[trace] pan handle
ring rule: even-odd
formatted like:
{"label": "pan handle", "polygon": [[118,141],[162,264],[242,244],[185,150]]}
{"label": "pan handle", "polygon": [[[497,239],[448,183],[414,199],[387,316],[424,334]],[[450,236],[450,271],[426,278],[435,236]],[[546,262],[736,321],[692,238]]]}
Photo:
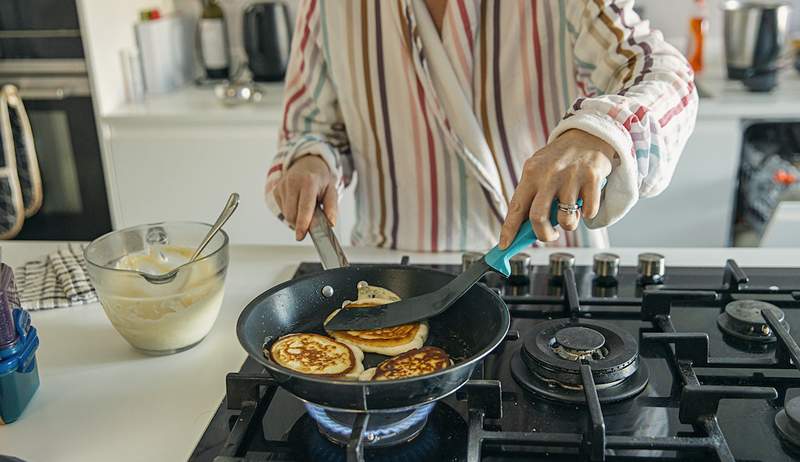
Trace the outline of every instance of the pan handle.
{"label": "pan handle", "polygon": [[312,219],[309,233],[319,256],[324,269],[340,268],[349,266],[349,263],[342,249],[329,221],[319,205],[315,209]]}

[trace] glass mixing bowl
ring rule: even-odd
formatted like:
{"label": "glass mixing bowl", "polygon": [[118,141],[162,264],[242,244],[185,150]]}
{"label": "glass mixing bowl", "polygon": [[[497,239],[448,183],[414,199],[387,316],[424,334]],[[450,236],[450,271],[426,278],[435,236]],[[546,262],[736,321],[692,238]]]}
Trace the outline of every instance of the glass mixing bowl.
{"label": "glass mixing bowl", "polygon": [[210,224],[189,222],[169,222],[143,225],[115,231],[100,237],[86,247],[85,254],[88,272],[104,310],[115,329],[135,348],[147,354],[158,355],[171,354],[188,349],[199,343],[210,331],[220,310],[224,292],[224,282],[229,261],[229,238],[222,229],[211,241],[197,260],[180,267],[174,279],[164,283],[153,283],[142,277],[144,273],[157,274],[166,272],[187,262],[210,228]]}

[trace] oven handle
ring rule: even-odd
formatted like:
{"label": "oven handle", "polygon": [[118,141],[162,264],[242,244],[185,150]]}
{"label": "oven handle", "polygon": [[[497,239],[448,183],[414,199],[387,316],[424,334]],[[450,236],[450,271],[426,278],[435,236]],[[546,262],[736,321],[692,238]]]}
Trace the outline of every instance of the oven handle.
{"label": "oven handle", "polygon": [[73,95],[69,89],[59,88],[29,88],[19,90],[20,97],[24,100],[62,100]]}

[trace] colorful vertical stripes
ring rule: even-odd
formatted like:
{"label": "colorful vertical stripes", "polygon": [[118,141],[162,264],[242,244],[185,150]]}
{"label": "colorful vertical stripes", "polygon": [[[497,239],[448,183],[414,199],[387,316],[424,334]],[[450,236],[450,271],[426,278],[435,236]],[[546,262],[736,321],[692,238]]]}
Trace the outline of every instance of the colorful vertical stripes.
{"label": "colorful vertical stripes", "polygon": [[[611,180],[630,189],[630,195],[605,199],[624,202],[648,193],[648,189],[662,189],[693,125],[697,103],[693,77],[683,57],[655,34],[632,12],[632,0],[449,0],[440,34],[430,35],[425,0],[374,1],[301,0],[286,82],[279,151],[267,173],[267,188],[269,194],[297,157],[311,153],[325,161],[344,186],[356,171],[358,212],[353,238],[357,244],[423,251],[484,250],[496,242],[506,205],[518,184],[525,160],[565,129],[581,128],[620,148],[623,162],[635,162],[635,168],[614,171]],[[583,228],[573,233],[561,232],[560,245],[603,245],[604,233]],[[453,128],[466,125],[480,127],[485,147],[474,153]],[[429,62],[449,64],[459,85],[447,85]],[[472,113],[448,113],[452,98],[464,98]],[[477,176],[474,165],[496,166],[496,181]],[[274,197],[267,194],[268,203],[275,209]],[[633,176],[619,177],[621,171],[634,172]],[[613,214],[602,219],[608,222],[618,219]],[[427,43],[433,35],[440,43]]]}

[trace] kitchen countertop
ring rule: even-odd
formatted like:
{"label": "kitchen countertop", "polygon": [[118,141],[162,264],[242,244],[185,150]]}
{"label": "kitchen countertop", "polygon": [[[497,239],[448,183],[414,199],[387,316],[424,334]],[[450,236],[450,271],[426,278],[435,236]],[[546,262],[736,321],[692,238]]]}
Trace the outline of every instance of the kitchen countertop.
{"label": "kitchen countertop", "polygon": [[[13,455],[30,462],[143,461],[155,462],[187,460],[224,395],[226,373],[237,370],[246,357],[235,336],[235,323],[243,307],[257,295],[272,286],[290,278],[298,262],[318,260],[312,247],[233,246],[222,310],[209,336],[193,349],[171,356],[149,357],[136,352],[116,333],[98,304],[32,313],[33,323],[39,331],[41,343],[38,356],[42,386],[19,421],[0,428],[0,454]],[[733,257],[743,266],[798,266],[800,249],[673,249],[647,249],[663,252],[669,265],[722,266],[726,258]],[[2,257],[7,264],[15,266],[54,250],[59,243],[8,242],[2,244]],[[397,262],[403,253],[364,248],[346,250],[352,262]],[[412,263],[461,261],[458,254],[410,254]],[[640,249],[616,249],[624,265],[635,264]],[[573,249],[578,264],[590,264],[594,251],[590,249]],[[546,264],[549,251],[543,249],[531,251],[534,264]]]}
{"label": "kitchen countertop", "polygon": [[[227,107],[218,101],[210,87],[186,87],[174,93],[146,97],[142,102],[124,104],[102,117],[103,121],[116,124],[127,123],[159,123],[188,124],[227,123],[261,125],[266,123],[279,124],[282,119],[282,83],[262,84],[264,98],[258,103]],[[698,76],[697,86],[709,95],[700,99],[699,120],[726,118],[755,119],[791,119],[800,120],[800,73],[790,68],[782,72],[779,85],[772,93],[755,93],[747,91],[741,83],[725,79],[721,65],[713,65],[702,75]]]}
{"label": "kitchen countertop", "polygon": [[800,120],[800,73],[790,67],[782,71],[779,77],[779,83],[774,91],[766,93],[756,93],[748,91],[741,82],[728,80],[724,77],[722,65],[709,66],[709,71],[697,76],[697,84],[699,91],[709,93],[700,99],[698,118],[701,120],[709,118],[771,119],[789,119]]}
{"label": "kitchen countertop", "polygon": [[130,122],[135,123],[183,123],[187,124],[228,123],[260,125],[266,123],[280,124],[282,117],[282,104],[283,84],[279,83],[259,84],[263,97],[259,103],[247,103],[229,107],[224,105],[217,99],[211,86],[202,87],[188,86],[171,93],[160,95],[147,95],[142,102],[124,104],[102,117],[102,121],[120,123]]}

